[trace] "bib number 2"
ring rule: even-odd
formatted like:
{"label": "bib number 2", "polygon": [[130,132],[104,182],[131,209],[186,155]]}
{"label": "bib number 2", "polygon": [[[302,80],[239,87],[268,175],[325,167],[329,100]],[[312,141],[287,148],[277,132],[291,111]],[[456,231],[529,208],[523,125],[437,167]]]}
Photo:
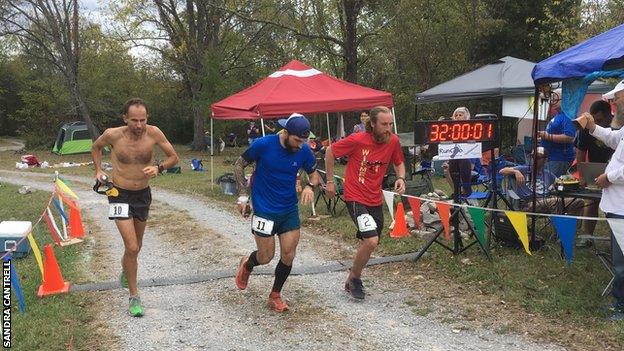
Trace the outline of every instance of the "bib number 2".
{"label": "bib number 2", "polygon": [[255,215],[253,216],[252,217],[252,230],[259,233],[267,235],[271,235],[273,230],[274,225],[274,221],[270,220]]}
{"label": "bib number 2", "polygon": [[361,215],[357,217],[358,231],[363,232],[372,231],[377,229],[377,225],[373,217],[369,214],[361,214]]}
{"label": "bib number 2", "polygon": [[129,209],[129,204],[125,203],[111,203],[109,207],[109,218],[126,218],[128,217]]}

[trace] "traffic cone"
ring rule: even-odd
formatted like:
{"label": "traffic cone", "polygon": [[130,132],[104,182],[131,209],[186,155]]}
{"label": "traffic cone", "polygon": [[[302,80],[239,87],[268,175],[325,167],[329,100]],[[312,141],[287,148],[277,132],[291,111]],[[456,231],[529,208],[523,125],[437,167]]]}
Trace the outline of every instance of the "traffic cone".
{"label": "traffic cone", "polygon": [[85,233],[81,218],[80,210],[75,205],[70,207],[69,227],[70,233],[70,237],[75,238],[81,238],[85,236]]}
{"label": "traffic cone", "polygon": [[399,202],[397,206],[397,210],[396,210],[394,227],[390,233],[390,237],[395,238],[401,238],[409,235],[409,232],[407,226],[403,204],[402,202]]}
{"label": "traffic cone", "polygon": [[63,278],[52,248],[49,244],[46,244],[44,248],[44,253],[45,257],[44,264],[44,274],[43,281],[38,290],[37,296],[41,298],[48,295],[67,293],[69,290],[70,282],[65,282]]}

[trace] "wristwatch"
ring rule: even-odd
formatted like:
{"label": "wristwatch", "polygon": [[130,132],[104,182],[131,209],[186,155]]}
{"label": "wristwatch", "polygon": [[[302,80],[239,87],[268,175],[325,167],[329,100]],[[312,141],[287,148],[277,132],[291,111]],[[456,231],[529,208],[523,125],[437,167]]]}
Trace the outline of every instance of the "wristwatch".
{"label": "wristwatch", "polygon": [[310,182],[309,182],[304,186],[308,186],[311,187],[314,191],[314,184],[313,184]]}
{"label": "wristwatch", "polygon": [[163,173],[165,169],[162,163],[161,165],[160,163],[157,165],[158,169],[158,173],[161,174]]}

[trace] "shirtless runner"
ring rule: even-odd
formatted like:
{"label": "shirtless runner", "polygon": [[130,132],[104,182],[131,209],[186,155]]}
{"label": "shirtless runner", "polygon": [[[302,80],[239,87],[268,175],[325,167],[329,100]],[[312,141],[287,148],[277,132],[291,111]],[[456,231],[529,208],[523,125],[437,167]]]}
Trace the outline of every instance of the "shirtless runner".
{"label": "shirtless runner", "polygon": [[[102,183],[109,177],[101,168],[102,154],[103,148],[108,145],[112,146],[111,160],[113,168],[112,173],[112,181],[116,190],[107,192],[109,204],[109,219],[113,219],[122,237],[125,249],[122,259],[122,272],[120,276],[121,286],[129,288],[129,311],[132,316],[139,317],[144,313],[138,293],[137,282],[138,255],[140,251],[151,202],[151,193],[148,183],[150,178],[154,177],[164,170],[172,167],[178,163],[179,159],[173,147],[158,127],[147,124],[147,107],[145,102],[137,97],[126,101],[123,110],[123,118],[126,126],[106,129],[102,135],[93,143],[92,152],[96,179]],[[158,145],[163,151],[167,157],[165,161],[157,165],[153,165],[153,145]]]}

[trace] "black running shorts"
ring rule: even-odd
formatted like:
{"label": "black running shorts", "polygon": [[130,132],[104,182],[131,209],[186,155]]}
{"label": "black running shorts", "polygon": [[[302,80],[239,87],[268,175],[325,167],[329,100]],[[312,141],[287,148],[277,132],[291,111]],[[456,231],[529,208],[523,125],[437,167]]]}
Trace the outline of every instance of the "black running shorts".
{"label": "black running shorts", "polygon": [[356,237],[360,239],[373,237],[376,236],[381,236],[384,222],[383,210],[382,205],[376,206],[368,206],[357,202],[347,201],[346,204],[350,215],[356,226],[357,230]]}
{"label": "black running shorts", "polygon": [[140,190],[128,190],[116,187],[119,193],[117,197],[108,196],[109,206],[109,220],[135,218],[141,221],[147,221],[149,214],[149,210],[152,200],[150,186]]}

